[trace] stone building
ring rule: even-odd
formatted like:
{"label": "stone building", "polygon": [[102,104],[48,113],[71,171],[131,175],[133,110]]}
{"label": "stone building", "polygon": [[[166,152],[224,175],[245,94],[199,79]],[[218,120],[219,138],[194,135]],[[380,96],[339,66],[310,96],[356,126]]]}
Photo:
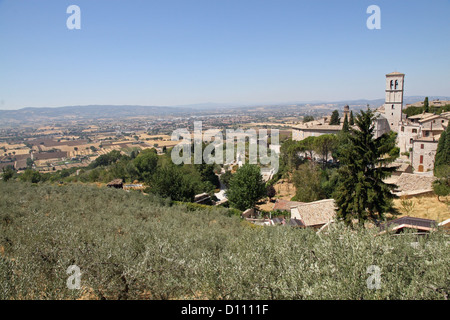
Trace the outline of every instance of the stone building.
{"label": "stone building", "polygon": [[432,171],[434,168],[434,162],[437,149],[438,141],[433,137],[420,137],[413,140],[412,152],[410,155],[411,163],[416,172],[423,172]]}
{"label": "stone building", "polygon": [[312,121],[298,125],[292,127],[292,139],[298,141],[303,140],[311,136],[315,137],[326,134],[335,134],[339,133],[342,129],[345,115],[350,119],[350,110],[348,105],[345,105],[343,114],[340,118],[340,125],[330,125],[331,116],[326,116],[320,119]]}
{"label": "stone building", "polygon": [[[377,109],[375,113],[376,118],[374,121],[374,131],[375,139],[386,133],[393,131],[397,133],[397,145],[402,153],[409,153],[409,160],[413,168],[417,172],[422,172],[433,171],[435,156],[440,135],[449,125],[450,117],[450,112],[446,112],[439,115],[428,113],[419,114],[408,118],[403,112],[403,104],[404,84],[405,74],[398,72],[393,72],[386,75],[385,101],[384,105]],[[329,121],[328,117],[293,127],[293,140],[299,141],[311,136],[319,136],[325,134],[337,134],[342,128],[344,116],[349,113],[349,106],[344,107],[344,115],[341,119],[340,125],[329,125]],[[436,101],[438,106],[444,105],[442,101]],[[424,105],[418,101],[417,106]],[[429,105],[435,105],[433,100]]]}
{"label": "stone building", "polygon": [[390,130],[398,133],[399,124],[403,121],[404,117],[403,112],[402,114],[403,104],[404,80],[405,74],[397,72],[393,72],[386,75],[386,85],[385,96],[386,94],[384,109],[384,116],[388,123]]}

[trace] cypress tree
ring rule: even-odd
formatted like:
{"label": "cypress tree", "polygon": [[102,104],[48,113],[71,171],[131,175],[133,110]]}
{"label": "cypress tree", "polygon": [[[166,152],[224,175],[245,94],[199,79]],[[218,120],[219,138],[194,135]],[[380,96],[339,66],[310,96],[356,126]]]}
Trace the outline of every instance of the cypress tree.
{"label": "cypress tree", "polygon": [[429,101],[427,96],[424,101],[424,110],[425,112],[429,112]]}
{"label": "cypress tree", "polygon": [[434,167],[435,175],[438,168],[443,165],[450,165],[450,126],[448,126],[445,131],[441,133],[441,136],[439,140],[437,149],[435,157],[435,162]]}
{"label": "cypress tree", "polygon": [[331,116],[331,118],[329,124],[332,125],[339,125],[340,123],[340,119],[338,110],[334,110]]}
{"label": "cypress tree", "polygon": [[343,125],[342,131],[345,132],[349,132],[349,124],[347,114],[345,114]]}
{"label": "cypress tree", "polygon": [[337,217],[342,219],[350,226],[355,218],[362,225],[367,220],[377,221],[383,219],[386,212],[397,213],[393,206],[393,199],[397,197],[390,192],[397,187],[393,184],[387,184],[382,180],[388,177],[395,171],[396,167],[387,167],[386,165],[394,161],[398,154],[393,154],[392,150],[396,147],[395,141],[396,133],[385,134],[375,140],[373,121],[375,117],[373,112],[369,108],[366,112],[362,111],[356,118],[357,129],[350,128],[350,133],[348,137],[348,141],[340,155],[339,159],[342,166],[339,170],[339,178],[340,182],[335,194],[336,203],[338,208]]}
{"label": "cypress tree", "polygon": [[353,126],[355,124],[354,121],[353,113],[351,110],[350,114],[350,118],[349,122],[350,126]]}

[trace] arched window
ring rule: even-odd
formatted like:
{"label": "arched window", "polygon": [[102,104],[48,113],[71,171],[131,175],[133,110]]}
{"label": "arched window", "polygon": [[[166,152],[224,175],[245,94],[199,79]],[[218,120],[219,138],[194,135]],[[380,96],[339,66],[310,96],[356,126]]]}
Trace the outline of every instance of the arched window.
{"label": "arched window", "polygon": [[395,80],[395,89],[397,89],[398,85],[398,80]]}
{"label": "arched window", "polygon": [[394,85],[393,82],[393,80],[391,80],[390,83],[390,89],[392,90]]}

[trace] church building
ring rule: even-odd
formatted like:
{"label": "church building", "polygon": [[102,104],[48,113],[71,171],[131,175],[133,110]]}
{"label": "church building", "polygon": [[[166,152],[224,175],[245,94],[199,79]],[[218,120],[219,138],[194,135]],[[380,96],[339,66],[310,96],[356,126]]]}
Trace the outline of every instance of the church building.
{"label": "church building", "polygon": [[[374,131],[375,139],[386,133],[393,131],[397,133],[397,145],[402,153],[408,155],[408,159],[402,162],[408,161],[416,172],[423,172],[432,171],[434,167],[434,161],[440,134],[447,128],[450,118],[450,111],[437,115],[430,113],[425,113],[407,118],[406,114],[403,113],[403,106],[404,84],[405,74],[398,72],[393,72],[386,75],[385,101],[384,105],[377,109],[375,113],[376,117],[374,121]],[[310,136],[319,136],[323,134],[337,134],[342,128],[343,116],[340,125],[329,125],[329,116],[324,118],[293,127],[292,136],[294,140],[300,141]],[[349,112],[349,106],[344,107],[344,114]]]}

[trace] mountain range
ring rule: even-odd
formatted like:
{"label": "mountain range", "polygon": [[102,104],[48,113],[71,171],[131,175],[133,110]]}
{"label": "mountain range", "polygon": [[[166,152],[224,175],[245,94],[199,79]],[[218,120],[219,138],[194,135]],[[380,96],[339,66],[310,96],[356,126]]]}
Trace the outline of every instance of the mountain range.
{"label": "mountain range", "polygon": [[[357,100],[347,100],[330,102],[326,101],[302,102],[296,102],[261,105],[263,104],[244,105],[220,103],[204,103],[187,105],[171,106],[151,106],[129,105],[97,105],[75,106],[51,107],[29,107],[16,110],[0,110],[0,125],[30,123],[44,121],[52,121],[102,119],[115,119],[135,117],[144,117],[157,116],[155,117],[198,115],[198,114],[207,115],[242,112],[260,112],[264,110],[269,112],[274,109],[278,111],[284,107],[288,110],[295,110],[308,112],[309,109],[315,107],[325,111],[335,109],[342,110],[343,106],[348,105],[353,109],[358,110],[365,108],[368,105],[373,108],[383,105],[385,99],[376,99],[372,100],[362,99]],[[409,104],[424,100],[425,96],[410,96],[404,98],[404,105]],[[450,100],[450,97],[429,97],[430,101],[434,99],[446,100]]]}

